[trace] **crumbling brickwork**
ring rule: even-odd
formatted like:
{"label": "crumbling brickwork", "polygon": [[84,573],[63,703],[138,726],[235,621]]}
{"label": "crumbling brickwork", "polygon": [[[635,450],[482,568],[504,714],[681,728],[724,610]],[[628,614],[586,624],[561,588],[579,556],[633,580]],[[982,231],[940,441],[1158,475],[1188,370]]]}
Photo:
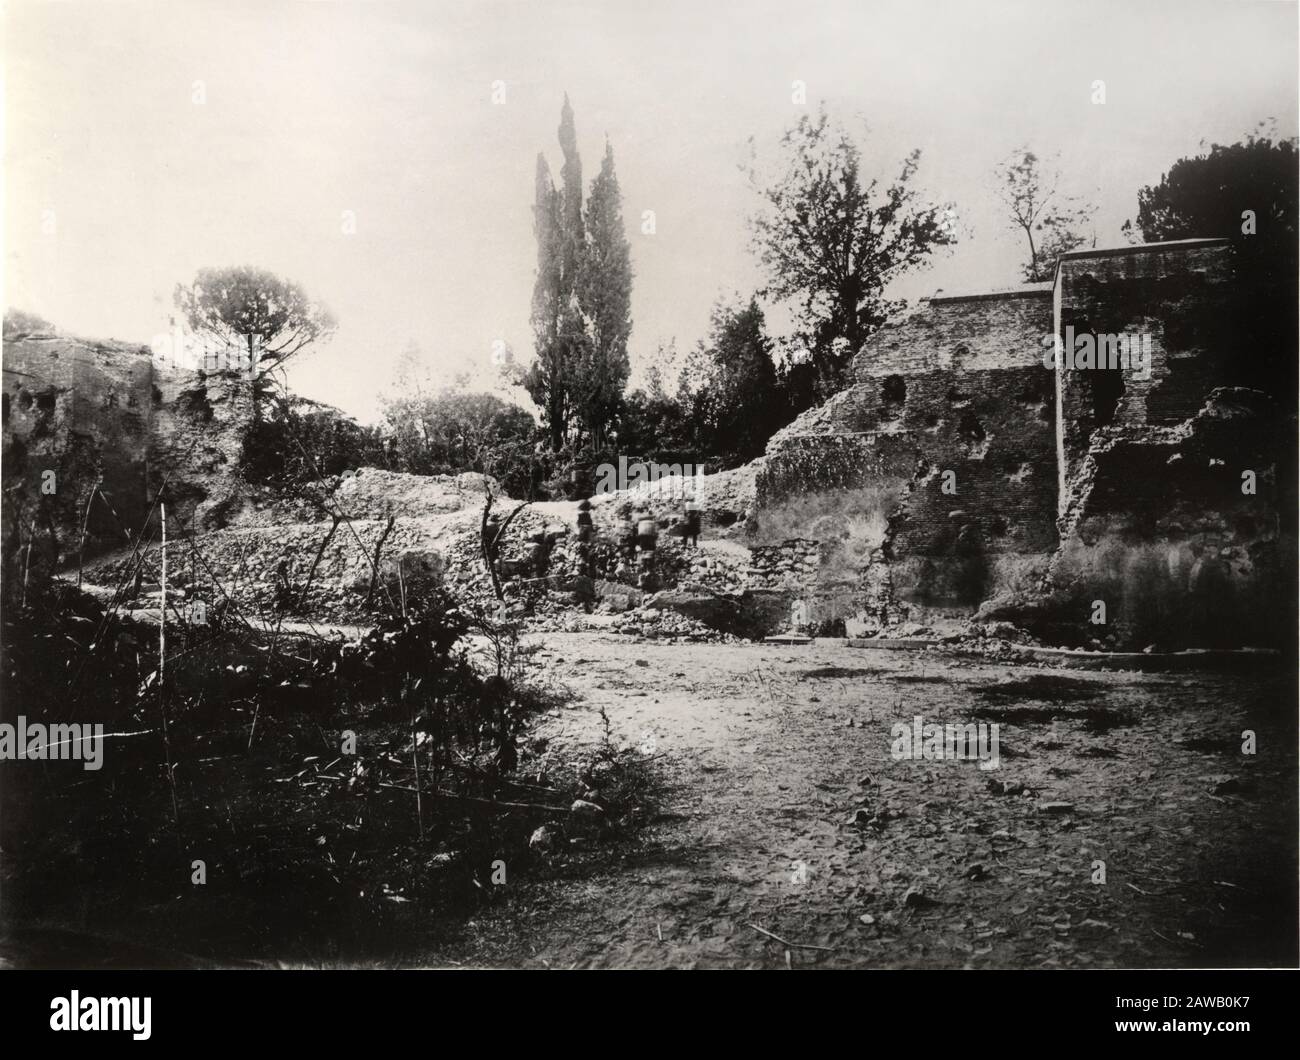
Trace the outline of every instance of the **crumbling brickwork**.
{"label": "crumbling brickwork", "polygon": [[246,433],[253,419],[252,387],[246,375],[236,369],[207,373],[159,369],[153,375],[157,392],[148,486],[151,498],[161,490],[168,505],[168,518],[189,530],[199,532],[224,526],[244,502],[244,490],[237,474]]}
{"label": "crumbling brickwork", "polygon": [[810,575],[814,575],[820,563],[819,541],[795,538],[780,544],[755,547],[751,552],[750,564],[747,570],[749,588],[773,589],[797,588],[803,585]]}
{"label": "crumbling brickwork", "polygon": [[173,528],[207,528],[238,495],[237,466],[244,433],[251,418],[251,391],[236,373],[203,374],[159,368],[147,346],[77,339],[50,331],[6,335],[3,354],[3,476],[8,510],[5,531],[13,540],[32,540],[43,561],[53,568],[73,561],[81,554],[84,523],[86,556],[127,544],[144,527],[158,490],[165,488]]}
{"label": "crumbling brickwork", "polygon": [[1017,620],[1047,640],[1073,646],[1185,648],[1275,644],[1290,602],[1292,540],[1279,513],[1295,510],[1295,466],[1282,435],[1283,422],[1272,400],[1255,390],[1219,388],[1212,391],[1194,417],[1173,427],[1108,426],[1097,430],[1075,477],[1061,523],[1062,544],[1053,559],[1045,590],[1029,599],[994,599],[982,608],[985,617]]}
{"label": "crumbling brickwork", "polygon": [[1055,334],[1132,335],[1150,340],[1149,379],[1132,370],[1098,369],[1069,370],[1058,364],[1056,371],[1061,428],[1061,471],[1066,482],[1077,472],[1095,429],[1112,425],[1172,425],[1194,416],[1213,387],[1231,382],[1224,361],[1234,342],[1224,328],[1230,319],[1225,311],[1232,285],[1231,256],[1226,240],[1190,240],[1181,242],[1067,254],[1059,262],[1055,293]]}
{"label": "crumbling brickwork", "polygon": [[[1017,291],[930,299],[912,317],[882,330],[856,357],[855,386],[779,433],[769,445],[767,467],[760,481],[756,534],[761,537],[781,514],[796,518],[824,504],[831,510],[804,530],[812,538],[843,532],[857,520],[866,524],[857,549],[838,557],[864,595],[878,596],[879,571],[867,572],[873,564],[888,563],[891,601],[872,599],[872,606],[887,610],[892,601],[914,618],[929,612],[968,612],[996,588],[1040,577],[1055,546],[1056,468],[1051,374],[1042,368],[1041,339],[1051,329],[1051,293],[1044,284]],[[831,577],[843,581],[845,570],[836,569]]]}
{"label": "crumbling brickwork", "polygon": [[[776,535],[820,541],[821,565],[806,578],[806,594],[855,575],[864,617],[884,623],[974,613],[1032,620],[1057,640],[1130,647],[1162,626],[1182,644],[1264,638],[1277,600],[1270,583],[1288,583],[1295,505],[1286,473],[1277,467],[1286,425],[1294,425],[1294,394],[1270,396],[1238,387],[1245,351],[1234,340],[1228,301],[1240,299],[1231,248],[1222,239],[1075,252],[1062,258],[1053,282],[1005,292],[931,298],[907,319],[882,329],[857,354],[853,386],[773,436],[759,481],[751,537],[765,545]],[[1052,353],[1082,335],[1133,337],[1133,360],[1108,368],[1078,368]],[[1109,629],[1088,631],[1078,601],[1108,598],[1114,619]],[[839,547],[856,521],[867,529],[853,549]],[[1243,470],[1256,471],[1257,494],[1241,494]],[[1207,600],[1218,594],[1224,601],[1212,620]]]}
{"label": "crumbling brickwork", "polygon": [[[14,519],[26,524],[18,536],[36,541],[36,549],[52,565],[79,551],[82,521],[86,521],[87,547],[92,551],[119,543],[143,525],[147,503],[145,487],[153,429],[152,369],[147,350],[122,344],[68,339],[50,332],[6,338],[3,361],[4,475],[7,508],[11,508],[5,533],[17,532]],[[103,501],[87,508],[87,502],[97,482]]]}
{"label": "crumbling brickwork", "polygon": [[[595,497],[589,509],[596,543],[577,547],[544,519],[568,520],[555,505],[520,522],[519,553],[501,557],[515,587],[536,583],[576,604],[611,595],[627,607],[641,572],[623,543],[636,523],[651,518],[661,538],[642,588],[668,588],[716,611],[760,595],[773,620],[824,630],[850,618],[855,629],[975,617],[1014,621],[1054,642],[1117,648],[1275,642],[1284,626],[1282,586],[1293,584],[1295,395],[1242,384],[1252,354],[1235,326],[1251,308],[1229,246],[1219,239],[1071,253],[1060,260],[1053,282],[1006,291],[936,296],[874,336],[854,358],[852,386],[774,435],[762,460],[692,483],[708,548],[685,544],[686,496],[671,481]],[[243,495],[236,472],[252,411],[251,386],[240,374],[163,372],[143,348],[42,334],[6,335],[4,412],[6,541],[38,540],[51,567],[76,560],[87,501],[100,483],[87,526],[87,556],[124,542],[141,528],[161,490],[176,532],[231,529],[209,538],[221,577],[261,610],[275,605],[287,576],[303,579],[328,528],[323,510],[273,517]],[[322,555],[319,581],[297,606],[335,609],[370,595],[369,556],[392,512],[399,520],[385,544],[404,576],[405,557],[432,578],[458,582],[476,554],[482,492],[456,487],[454,503],[430,497],[431,480],[372,471],[345,479],[334,498],[366,527],[365,546],[340,532]],[[1053,348],[1085,334],[1100,357],[1103,338],[1125,336],[1128,361],[1105,369],[1066,363]],[[46,470],[56,477],[54,494],[40,492]],[[1090,618],[1098,602],[1106,604],[1104,623]]]}

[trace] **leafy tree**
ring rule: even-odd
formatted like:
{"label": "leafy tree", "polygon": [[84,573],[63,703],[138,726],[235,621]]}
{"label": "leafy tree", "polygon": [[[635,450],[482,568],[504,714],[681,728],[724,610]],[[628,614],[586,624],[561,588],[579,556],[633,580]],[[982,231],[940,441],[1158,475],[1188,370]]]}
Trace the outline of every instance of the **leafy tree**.
{"label": "leafy tree", "polygon": [[558,135],[564,159],[559,190],[555,187],[545,157],[539,154],[535,182],[534,230],[538,246],[538,264],[531,312],[536,359],[520,381],[540,409],[552,452],[585,445],[594,451],[604,445],[609,428],[616,418],[628,374],[627,338],[630,331],[631,254],[622,224],[621,201],[611,148],[607,145],[601,169],[593,183],[585,211],[582,199],[582,174],[572,110],[566,94]]}
{"label": "leafy tree", "polygon": [[1000,195],[1007,208],[1012,225],[1024,234],[1028,248],[1028,256],[1022,267],[1023,279],[1029,283],[1046,281],[1052,278],[1057,260],[1061,255],[1084,245],[1090,240],[1082,232],[1090,222],[1094,209],[1059,191],[1061,175],[1058,167],[1045,168],[1042,159],[1027,147],[1020,147],[995,169]]}
{"label": "leafy tree", "polygon": [[245,357],[253,392],[255,419],[259,417],[260,398],[266,391],[265,377],[309,345],[331,335],[338,325],[327,309],[309,299],[301,286],[264,270],[246,266],[230,268],[202,268],[191,285],[177,285],[174,299],[194,334]]}
{"label": "leafy tree", "polygon": [[667,463],[694,460],[695,453],[690,437],[689,414],[665,388],[664,376],[677,360],[676,343],[671,342],[659,346],[650,356],[645,385],[626,394],[620,412],[617,431],[617,446],[619,453],[631,459],[654,460]]}
{"label": "leafy tree", "polygon": [[621,206],[621,195],[615,173],[612,149],[608,143],[599,173],[592,184],[586,211],[587,242],[581,264],[578,298],[586,325],[586,341],[580,346],[585,358],[575,381],[576,412],[593,451],[605,445],[607,432],[618,413],[630,369],[627,345],[631,327],[631,279],[630,248],[624,229]]}
{"label": "leafy tree", "polygon": [[664,391],[661,382],[642,388],[637,388],[626,395],[621,415],[618,437],[619,453],[631,459],[653,460],[665,463],[694,461],[697,454],[693,441],[693,432],[688,409]]}
{"label": "leafy tree", "polygon": [[[1215,144],[1206,153],[1176,161],[1156,185],[1139,189],[1136,226],[1147,243],[1199,237],[1228,237],[1245,249],[1270,255],[1286,252],[1294,259],[1297,242],[1297,145],[1295,140],[1277,140],[1253,132],[1245,141],[1226,146]],[[1246,209],[1254,212],[1254,234],[1246,234]]]}
{"label": "leafy tree", "polygon": [[387,462],[385,442],[376,428],[363,426],[334,407],[296,395],[272,391],[263,415],[251,425],[244,438],[241,468],[247,481],[265,484],[290,492],[328,476],[364,466],[385,466]]}
{"label": "leafy tree", "polygon": [[464,380],[434,390],[421,375],[417,349],[411,348],[404,355],[395,394],[381,399],[385,434],[390,445],[392,463],[403,471],[419,474],[452,474],[475,470],[498,478],[509,495],[533,497],[543,473],[534,466],[537,426],[531,413],[492,394],[466,391]]}
{"label": "leafy tree", "polygon": [[[572,355],[560,336],[567,330],[566,321],[574,280],[573,272],[566,270],[567,253],[562,194],[556,189],[544,154],[538,154],[535,180],[534,231],[538,247],[537,274],[533,292],[532,322],[536,359],[522,379],[522,384],[540,409],[553,451],[558,451],[566,441],[571,410],[570,379],[573,374]],[[572,119],[566,96],[565,115]],[[562,116],[561,137],[563,142],[564,120]]]}
{"label": "leafy tree", "polygon": [[1239,384],[1266,390],[1293,408],[1296,397],[1296,364],[1298,304],[1297,224],[1300,213],[1300,181],[1297,176],[1297,141],[1276,139],[1262,129],[1231,145],[1214,145],[1195,157],[1178,159],[1156,185],[1139,189],[1137,223],[1125,223],[1126,230],[1138,229],[1147,243],[1201,237],[1225,237],[1230,240],[1236,276],[1226,311],[1219,317],[1220,336],[1203,336],[1207,346],[1217,350],[1224,376]]}
{"label": "leafy tree", "polygon": [[831,388],[832,377],[810,356],[792,356],[786,355],[777,364],[777,393],[780,411],[777,417],[782,427],[803,412],[825,400]]}
{"label": "leafy tree", "polygon": [[[618,435],[620,450],[633,456],[661,461],[703,463],[714,470],[740,465],[762,454],[772,433],[793,418],[773,358],[774,345],[766,334],[764,314],[755,296],[746,301],[719,299],[712,312],[709,337],[697,344],[680,367],[675,394],[666,393],[659,363],[650,369],[647,386],[628,394]],[[657,362],[676,362],[661,348]]]}
{"label": "leafy tree", "polygon": [[751,219],[753,246],[771,279],[763,295],[799,304],[801,338],[817,366],[826,369],[833,388],[841,386],[848,360],[901,303],[888,301],[883,293],[890,282],[925,263],[935,248],[956,242],[943,217],[945,206],[922,204],[913,185],[921,152],[908,154],[896,179],[884,188],[876,178],[864,182],[861,147],[821,109],[816,117],[804,116],[782,139],[783,164],[778,176],[764,183],[750,166],[750,183],[766,203],[762,211]]}
{"label": "leafy tree", "polygon": [[777,375],[772,357],[773,345],[765,332],[765,317],[755,297],[751,297],[748,304],[729,304],[720,301],[714,308],[711,319],[711,333],[705,351],[710,363],[705,420],[712,436],[707,450],[726,467],[742,464],[762,454],[768,438],[782,423],[777,422],[778,410]]}
{"label": "leafy tree", "polygon": [[679,409],[684,424],[680,434],[681,444],[698,459],[701,454],[712,454],[714,437],[709,424],[710,394],[710,383],[712,376],[712,365],[703,344],[697,344],[686,356],[677,376],[677,384],[672,399]]}
{"label": "leafy tree", "polygon": [[673,448],[674,437],[682,426],[677,405],[664,394],[661,386],[653,392],[650,388],[639,387],[626,394],[621,412],[618,434],[619,452],[630,457],[659,460],[661,452]]}
{"label": "leafy tree", "polygon": [[421,474],[446,474],[472,470],[490,473],[494,450],[505,443],[518,440],[532,441],[536,425],[528,412],[491,394],[465,392],[448,386],[435,395],[399,398],[384,405],[383,414],[398,457],[406,470]]}

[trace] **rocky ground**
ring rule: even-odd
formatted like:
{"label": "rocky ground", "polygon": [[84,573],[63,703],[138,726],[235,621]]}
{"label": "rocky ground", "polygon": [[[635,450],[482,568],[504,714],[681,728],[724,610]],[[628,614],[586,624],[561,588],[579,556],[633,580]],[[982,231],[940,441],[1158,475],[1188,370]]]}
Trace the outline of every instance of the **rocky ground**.
{"label": "rocky ground", "polygon": [[[427,585],[444,584],[470,603],[494,612],[498,603],[482,557],[482,523],[489,489],[494,517],[511,519],[500,548],[501,574],[513,616],[527,619],[535,629],[583,629],[585,614],[610,615],[638,611],[650,591],[667,587],[714,597],[739,597],[752,583],[751,550],[734,539],[753,500],[755,465],[690,480],[703,499],[707,529],[695,548],[672,530],[685,513],[681,489],[670,479],[592,498],[590,514],[597,538],[587,563],[580,556],[577,501],[522,503],[501,495],[495,483],[481,475],[417,476],[364,468],[290,498],[256,490],[223,528],[196,536],[174,532],[169,554],[172,600],[202,601],[205,608],[235,607],[249,621],[305,620],[362,623],[400,608],[402,600],[416,600]],[[162,550],[155,542],[140,549],[120,548],[64,573],[104,599],[123,598],[126,608],[158,609]],[[636,512],[653,515],[660,527],[652,587],[640,586],[640,568],[620,530]],[[639,630],[662,627],[664,636],[680,633],[705,634],[704,628],[660,606],[629,618]],[[143,577],[134,583],[143,556]]]}
{"label": "rocky ground", "polygon": [[[579,576],[576,504],[531,505],[512,526],[505,564],[519,566],[540,549],[548,577],[513,573],[506,600],[552,678],[572,690],[572,702],[538,721],[530,735],[542,775],[589,756],[611,738],[641,749],[657,783],[650,820],[611,836],[558,829],[470,920],[444,923],[416,962],[435,966],[560,967],[1107,967],[1295,964],[1296,693],[1274,658],[1237,659],[1245,672],[1145,672],[1069,671],[1030,661],[1031,638],[1008,622],[889,627],[912,648],[852,647],[840,639],[799,645],[745,641],[760,624],[788,629],[789,600],[752,584],[799,574],[800,549],[757,554],[717,524],[696,549],[662,536],[662,592],[640,587],[618,551],[601,551],[599,577]],[[496,612],[478,543],[485,491],[480,476],[423,480],[366,469],[331,486],[329,504],[373,516],[332,529],[332,509],[308,501],[256,503],[228,528],[176,546],[170,603],[232,598],[244,618],[267,629],[359,635],[372,595],[412,592],[415,571]],[[959,761],[895,760],[892,727],[919,717],[929,724],[998,724],[1001,760],[994,770]],[[635,507],[669,520],[677,500],[648,494],[598,499],[591,515],[603,538]],[[716,477],[714,508],[741,523],[753,492],[753,467]],[[107,599],[127,581],[132,559],[121,553],[87,568],[86,582]],[[150,552],[132,615],[156,621],[160,602]],[[381,542],[390,563],[376,579],[370,560]],[[1246,731],[1254,734],[1255,754],[1241,751]]]}
{"label": "rocky ground", "polygon": [[[429,965],[551,967],[1098,967],[1294,964],[1296,760],[1294,695],[1280,675],[1081,673],[912,652],[817,646],[656,644],[600,634],[548,634],[543,662],[580,697],[538,729],[557,754],[596,744],[608,719],[616,737],[650,750],[666,787],[656,818],[633,845],[615,845],[603,863],[568,864],[562,851],[520,881],[511,898],[468,923],[455,942],[427,955]],[[918,715],[932,722],[996,721],[1000,725],[1001,767],[981,772],[974,762],[893,760],[890,726]],[[1240,753],[1246,729],[1256,733],[1257,754]]]}

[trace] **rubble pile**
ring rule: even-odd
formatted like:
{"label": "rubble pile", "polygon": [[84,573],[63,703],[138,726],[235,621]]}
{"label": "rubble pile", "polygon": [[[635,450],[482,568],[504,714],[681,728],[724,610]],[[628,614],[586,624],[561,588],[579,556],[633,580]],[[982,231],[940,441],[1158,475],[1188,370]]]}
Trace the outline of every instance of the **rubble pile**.
{"label": "rubble pile", "polygon": [[[437,525],[415,520],[395,521],[389,530],[386,520],[343,521],[331,532],[331,521],[219,530],[193,540],[177,539],[168,546],[169,592],[182,589],[212,607],[228,602],[245,612],[260,616],[279,612],[345,619],[366,615],[376,600],[442,580],[444,573],[443,543],[452,535],[467,537],[477,534],[477,520],[471,529],[468,513],[443,518]],[[87,568],[86,579],[98,585],[122,585],[126,592],[138,596],[150,583],[131,584],[135,565],[129,552],[110,556]],[[156,580],[162,567],[160,545],[143,550],[145,568]],[[377,577],[373,560],[381,538],[383,542]],[[149,605],[147,597],[136,601]]]}
{"label": "rubble pile", "polygon": [[946,649],[978,654],[991,661],[1011,661],[1022,660],[1027,657],[1026,648],[1039,645],[1036,639],[1028,632],[1006,621],[988,622],[970,621],[960,632],[938,638],[939,642]]}
{"label": "rubble pile", "polygon": [[661,530],[668,530],[682,517],[686,502],[692,500],[698,504],[704,517],[702,524],[712,532],[710,537],[738,537],[754,509],[757,479],[763,463],[761,458],[737,468],[696,477],[662,478],[653,483],[642,483],[632,489],[597,494],[591,498],[593,520],[596,528],[608,531],[620,520],[630,518],[641,511],[655,519]]}
{"label": "rubble pile", "polygon": [[[606,628],[610,616],[637,614],[619,625],[633,635],[706,639],[718,636],[705,622],[661,609],[639,612],[648,593],[680,587],[698,595],[740,594],[749,587],[750,552],[743,544],[725,538],[725,527],[742,517],[752,495],[753,467],[691,481],[722,507],[701,507],[707,538],[687,539],[688,518],[679,482],[670,490],[661,479],[654,487],[598,496],[589,502],[520,503],[502,495],[493,479],[483,475],[415,476],[363,467],[288,496],[255,489],[227,527],[193,538],[173,539],[168,548],[170,598],[200,601],[207,607],[232,606],[249,617],[363,622],[438,585],[450,589],[470,607],[495,612],[500,604],[482,552],[485,507],[490,526],[504,526],[494,558],[508,614],[536,628]],[[157,609],[161,555],[156,544],[146,548],[142,578],[129,550],[103,557],[86,568],[87,581],[100,587],[122,588],[138,609]],[[637,537],[653,523],[651,546]]]}
{"label": "rubble pile", "polygon": [[362,468],[354,472],[342,474],[333,498],[339,507],[355,515],[381,513],[420,520],[431,515],[458,512],[468,508],[481,511],[489,490],[499,495],[499,486],[490,476],[472,472],[453,475],[420,476],[371,468]]}
{"label": "rubble pile", "polygon": [[609,628],[619,634],[652,640],[662,640],[672,643],[735,643],[741,639],[671,610],[642,607],[619,616]]}

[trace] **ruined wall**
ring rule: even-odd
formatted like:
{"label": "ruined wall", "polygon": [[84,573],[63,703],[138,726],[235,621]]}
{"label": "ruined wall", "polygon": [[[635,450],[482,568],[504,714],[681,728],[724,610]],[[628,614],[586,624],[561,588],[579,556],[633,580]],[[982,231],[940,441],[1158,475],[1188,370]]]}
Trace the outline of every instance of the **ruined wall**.
{"label": "ruined wall", "polygon": [[1230,368],[1233,344],[1229,304],[1233,289],[1232,256],[1226,240],[1192,240],[1105,250],[1076,252],[1063,256],[1058,265],[1055,296],[1055,333],[1082,335],[1126,333],[1149,338],[1151,359],[1149,380],[1132,371],[1104,368],[1070,370],[1057,365],[1057,394],[1063,483],[1077,474],[1095,429],[1108,426],[1175,425],[1195,415],[1212,388],[1233,383]]}
{"label": "ruined wall", "polygon": [[[81,549],[82,523],[86,525],[86,556],[124,545],[144,526],[157,491],[166,485],[169,520],[177,531],[193,522],[205,529],[239,496],[240,486],[235,474],[244,432],[251,419],[251,399],[244,381],[229,373],[211,375],[160,369],[145,346],[87,340],[46,332],[6,335],[3,353],[3,472],[7,507],[12,504],[13,516],[6,518],[5,534],[12,535],[19,519],[24,543],[35,520],[35,547],[49,566],[74,564]],[[54,470],[54,493],[42,492],[42,471]]]}
{"label": "ruined wall", "polygon": [[749,564],[746,572],[749,588],[776,589],[799,589],[815,575],[821,562],[819,541],[808,539],[795,538],[775,545],[759,546],[751,549]]}
{"label": "ruined wall", "polygon": [[[1266,394],[1240,385],[1252,366],[1238,322],[1253,309],[1235,274],[1233,251],[1223,239],[1074,252],[1061,258],[1054,281],[1009,292],[932,298],[914,315],[882,330],[858,353],[853,386],[772,438],[749,531],[756,546],[809,537],[819,543],[818,563],[787,563],[779,573],[814,600],[853,582],[866,618],[888,623],[972,614],[1023,621],[1051,641],[1131,648],[1161,631],[1166,646],[1273,642],[1281,626],[1279,586],[1293,583],[1295,394]],[[1075,344],[1085,334],[1100,357],[1102,336],[1126,336],[1128,361],[1114,368],[1051,363],[1052,337]],[[1107,624],[1088,621],[1095,600],[1107,602]],[[1254,473],[1255,493],[1243,493],[1243,471]]]}
{"label": "ruined wall", "polygon": [[699,507],[702,531],[710,537],[729,537],[743,531],[745,522],[753,513],[757,475],[762,463],[761,458],[745,465],[724,471],[715,471],[705,468],[702,477],[688,476],[684,479],[662,478],[653,483],[642,483],[630,489],[595,494],[590,498],[593,523],[598,529],[612,532],[619,520],[632,518],[638,513],[649,514],[665,529],[673,522],[685,519],[687,499],[692,499]]}
{"label": "ruined wall", "polygon": [[237,371],[199,372],[157,369],[153,378],[158,394],[150,456],[148,490],[151,499],[163,490],[170,526],[189,533],[224,527],[246,500],[244,487],[237,475],[245,433],[253,419],[252,389],[246,377]]}
{"label": "ruined wall", "polygon": [[1044,284],[1009,292],[933,298],[907,320],[881,330],[855,358],[855,384],[826,405],[805,415],[773,438],[760,480],[752,536],[759,545],[780,536],[813,538],[822,544],[821,566],[804,584],[812,600],[830,595],[851,584],[867,609],[889,619],[970,613],[991,591],[1040,579],[1054,546],[1057,487],[1051,373],[1042,367],[1041,339],[1051,328],[1051,294]]}
{"label": "ruined wall", "polygon": [[799,434],[797,420],[770,449],[757,483],[755,512],[748,522],[746,541],[756,559],[751,576],[754,585],[791,590],[807,602],[810,622],[815,625],[858,610],[852,603],[861,595],[863,574],[880,548],[891,514],[917,465],[917,451],[906,435],[878,437],[863,433],[831,434],[834,424],[824,425],[819,433]]}
{"label": "ruined wall", "polygon": [[[1293,433],[1294,395],[1271,395],[1231,385],[1253,355],[1232,323],[1246,293],[1237,289],[1231,249],[1223,239],[1192,241],[1069,254],[1057,266],[1056,319],[1059,334],[1133,334],[1150,339],[1149,379],[1131,369],[1055,369],[1059,417],[1060,551],[1053,559],[1045,598],[1024,615],[1049,639],[1114,647],[1244,646],[1276,643],[1285,624],[1286,597],[1278,586],[1292,584],[1295,502],[1288,425]],[[1106,622],[1092,621],[1096,601],[1106,604]],[[1253,473],[1253,492],[1242,492],[1245,471]]]}
{"label": "ruined wall", "polygon": [[1194,417],[1173,427],[1110,426],[1097,429],[1076,475],[1061,524],[1062,544],[1051,565],[1046,592],[1015,606],[993,599],[981,610],[989,618],[1012,618],[1051,642],[1119,649],[1280,646],[1294,605],[1294,533],[1283,513],[1296,511],[1295,467],[1285,435],[1294,433],[1271,400],[1253,389],[1221,388],[1212,391]]}
{"label": "ruined wall", "polygon": [[[46,333],[6,336],[3,354],[3,474],[6,493],[6,535],[14,531],[14,518],[25,524],[20,536],[25,542],[34,520],[36,549],[51,566],[77,557],[88,498],[97,481],[106,503],[98,502],[89,508],[86,548],[91,552],[115,545],[143,524],[147,503],[145,493],[155,402],[148,349],[112,342],[92,342]],[[42,483],[52,481],[54,493],[43,491]],[[52,480],[42,478],[46,470],[55,472]]]}

